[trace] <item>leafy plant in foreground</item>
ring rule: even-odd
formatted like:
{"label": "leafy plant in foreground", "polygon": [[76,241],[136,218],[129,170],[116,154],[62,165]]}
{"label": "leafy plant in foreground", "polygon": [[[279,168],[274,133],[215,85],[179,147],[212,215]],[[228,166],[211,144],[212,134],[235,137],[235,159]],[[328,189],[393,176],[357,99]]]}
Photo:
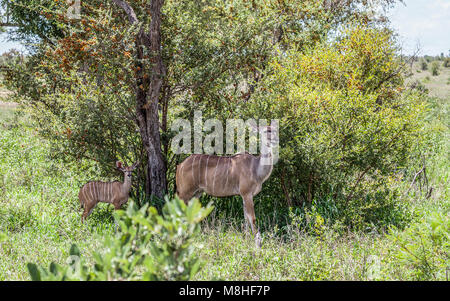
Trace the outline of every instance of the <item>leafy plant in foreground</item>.
{"label": "leafy plant in foreground", "polygon": [[194,238],[200,231],[200,222],[212,211],[213,207],[209,205],[204,209],[196,198],[187,205],[181,200],[177,198],[170,201],[166,198],[166,204],[162,210],[162,215],[158,214],[156,208],[146,205],[138,209],[134,203],[130,203],[125,212],[121,210],[116,212],[120,229],[114,238],[107,239],[104,244],[104,252],[97,252],[93,253],[94,265],[88,265],[75,244],[71,246],[69,259],[66,265],[62,265],[52,262],[48,269],[29,262],[27,266],[32,280],[189,280],[200,270],[202,263],[195,253]]}
{"label": "leafy plant in foreground", "polygon": [[413,278],[417,280],[445,280],[445,275],[450,263],[450,222],[448,218],[445,214],[438,213],[434,213],[430,216],[426,217],[423,221],[413,224],[403,232],[393,229],[388,236],[398,247],[394,252],[394,256],[401,263],[411,268],[413,274]]}

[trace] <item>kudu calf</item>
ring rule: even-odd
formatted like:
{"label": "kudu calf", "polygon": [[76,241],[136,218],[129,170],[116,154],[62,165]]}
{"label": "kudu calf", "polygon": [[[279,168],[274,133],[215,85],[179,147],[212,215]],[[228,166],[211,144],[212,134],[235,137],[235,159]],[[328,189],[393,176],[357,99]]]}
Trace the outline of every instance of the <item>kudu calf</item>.
{"label": "kudu calf", "polygon": [[269,126],[263,128],[261,133],[267,137],[266,142],[267,152],[258,156],[254,156],[246,152],[237,154],[232,156],[222,156],[198,154],[194,154],[185,159],[182,163],[177,166],[176,174],[177,196],[186,202],[195,196],[198,197],[204,192],[212,196],[221,197],[239,195],[243,198],[244,215],[246,222],[250,224],[252,232],[255,236],[255,241],[258,247],[261,243],[261,239],[259,231],[256,226],[256,219],[254,209],[253,197],[261,191],[262,183],[267,180],[271,173],[273,168],[273,147],[278,141],[278,132],[273,127]]}
{"label": "kudu calf", "polygon": [[120,209],[122,205],[128,201],[129,192],[131,187],[131,182],[132,172],[138,164],[138,161],[131,166],[124,166],[122,162],[116,161],[116,167],[124,173],[124,182],[117,181],[109,182],[94,181],[86,183],[79,191],[79,197],[80,205],[85,208],[82,217],[82,222],[89,216],[96,205],[100,202],[110,203],[113,204],[115,209]]}

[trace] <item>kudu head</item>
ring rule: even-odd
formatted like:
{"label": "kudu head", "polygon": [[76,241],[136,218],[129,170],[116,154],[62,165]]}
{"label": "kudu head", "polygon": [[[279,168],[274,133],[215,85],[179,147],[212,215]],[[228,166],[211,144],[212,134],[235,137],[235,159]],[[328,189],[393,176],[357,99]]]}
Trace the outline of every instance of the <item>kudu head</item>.
{"label": "kudu head", "polygon": [[276,126],[262,126],[258,128],[257,126],[252,126],[253,130],[257,132],[258,131],[259,131],[261,142],[263,146],[269,149],[271,149],[279,144],[278,130]]}
{"label": "kudu head", "polygon": [[262,127],[260,132],[261,136],[261,139],[263,139],[263,144],[264,142],[265,146],[271,148],[276,146],[277,145],[278,145],[279,140],[278,133],[278,129],[274,126],[264,126],[266,127]]}
{"label": "kudu head", "polygon": [[131,166],[125,166],[122,162],[118,161],[116,163],[117,170],[118,169],[123,172],[126,177],[131,178],[132,174],[132,171],[136,168],[139,163],[139,161],[137,161]]}

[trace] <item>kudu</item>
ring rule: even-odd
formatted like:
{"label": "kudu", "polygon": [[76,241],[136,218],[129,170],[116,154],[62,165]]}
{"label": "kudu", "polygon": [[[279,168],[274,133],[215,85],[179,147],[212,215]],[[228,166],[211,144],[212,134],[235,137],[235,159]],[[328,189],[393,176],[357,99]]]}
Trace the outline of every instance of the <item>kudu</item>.
{"label": "kudu", "polygon": [[128,201],[129,192],[131,187],[131,182],[132,172],[138,164],[138,161],[131,166],[124,166],[122,162],[116,161],[116,167],[124,173],[124,182],[117,181],[109,182],[94,181],[86,183],[79,191],[79,198],[80,204],[84,209],[82,216],[82,222],[89,216],[96,205],[100,202],[110,203],[113,204],[115,209],[120,209],[122,205]]}
{"label": "kudu", "polygon": [[266,141],[267,152],[258,156],[254,156],[246,152],[236,154],[232,156],[222,156],[199,154],[194,154],[185,159],[182,163],[177,166],[176,175],[176,184],[178,197],[186,202],[195,196],[198,197],[204,192],[212,196],[221,197],[239,195],[243,198],[244,215],[246,222],[246,230],[249,222],[252,232],[255,236],[255,242],[259,248],[261,244],[261,239],[259,231],[256,226],[256,219],[254,209],[253,197],[261,191],[262,183],[267,180],[271,173],[273,168],[273,148],[278,141],[278,132],[271,126],[262,128],[261,133],[267,137]]}

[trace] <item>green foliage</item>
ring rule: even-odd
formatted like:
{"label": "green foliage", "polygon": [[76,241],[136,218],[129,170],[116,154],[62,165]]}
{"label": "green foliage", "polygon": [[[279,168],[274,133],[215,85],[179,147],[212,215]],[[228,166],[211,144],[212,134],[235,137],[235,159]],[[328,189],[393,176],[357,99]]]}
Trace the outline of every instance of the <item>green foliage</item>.
{"label": "green foliage", "polygon": [[[81,1],[81,20],[69,20],[66,15],[68,4],[64,1],[36,0],[31,1],[17,0],[12,8],[15,20],[22,23],[11,35],[18,39],[33,39],[40,41],[27,61],[11,64],[6,81],[10,90],[17,92],[21,103],[29,109],[41,134],[51,141],[57,154],[65,160],[77,161],[81,158],[90,160],[103,176],[110,174],[115,160],[134,160],[139,157],[142,164],[137,174],[137,183],[148,183],[147,157],[136,124],[136,90],[148,91],[152,65],[150,58],[152,54],[135,48],[135,38],[139,28],[131,25],[121,9],[111,1],[93,0]],[[167,169],[167,180],[172,181],[177,159],[170,151],[170,123],[174,118],[190,116],[193,109],[200,108],[215,118],[229,118],[239,114],[239,104],[248,100],[268,63],[277,54],[273,50],[274,44],[285,50],[294,45],[301,48],[323,41],[349,20],[383,24],[382,18],[376,18],[371,7],[362,0],[352,0],[343,5],[310,0],[299,3],[295,0],[283,1],[251,1],[235,0],[226,2],[217,0],[195,1],[164,1],[162,25],[162,55],[166,71],[160,98],[161,146]],[[146,2],[132,1],[131,5],[145,29],[149,28],[150,16]],[[150,189],[136,183],[140,190],[131,192],[139,198]],[[390,6],[394,0],[375,1],[383,7]]]}
{"label": "green foliage", "polygon": [[[396,241],[374,231],[369,232],[351,231],[342,224],[330,224],[330,220],[339,212],[333,199],[313,200],[311,207],[305,206],[310,215],[308,230],[305,231],[306,217],[299,208],[292,208],[291,220],[286,221],[286,228],[282,229],[278,221],[289,215],[285,206],[271,202],[275,198],[264,190],[255,201],[257,214],[263,238],[262,249],[256,249],[253,238],[243,231],[241,221],[235,219],[242,216],[242,200],[237,197],[232,200],[222,199],[215,202],[215,209],[202,224],[202,231],[194,237],[192,243],[197,257],[206,264],[191,280],[410,280],[418,279],[414,261],[400,261],[397,257],[401,249]],[[45,266],[48,272],[51,261],[57,262],[69,274],[80,262],[70,255],[70,247],[74,242],[82,255],[80,261],[93,271],[96,261],[92,253],[109,253],[105,248],[105,238],[115,237],[113,210],[101,203],[85,224],[81,224],[79,205],[76,199],[78,189],[96,170],[78,172],[75,166],[53,159],[49,143],[42,139],[29,124],[15,121],[6,121],[2,119],[0,123],[0,190],[1,216],[12,218],[0,220],[0,246],[0,280],[30,280],[30,273],[26,266],[27,261],[36,263],[38,269]],[[430,109],[427,113],[427,121],[438,130],[429,149],[431,157],[427,161],[427,174],[434,189],[430,199],[417,197],[409,201],[419,207],[420,218],[425,220],[436,211],[444,223],[449,214],[449,180],[448,131],[443,125],[448,123],[448,100],[429,98]],[[8,228],[8,225],[20,225],[22,212],[26,214],[30,210],[33,218],[25,218],[24,227]],[[432,270],[437,280],[446,280],[445,270]],[[319,215],[325,221],[321,227]],[[430,239],[431,235],[424,235],[424,240]],[[377,271],[376,266],[379,272],[370,274],[371,269]],[[411,237],[407,240],[421,242]],[[398,234],[405,230],[395,229]],[[314,233],[316,228],[320,230],[319,234]],[[25,225],[32,220],[31,227]],[[414,216],[413,225],[418,222]],[[142,265],[137,267],[143,271]]]}
{"label": "green foliage", "polygon": [[449,217],[442,213],[435,212],[426,216],[420,221],[414,223],[404,231],[399,231],[392,228],[388,236],[398,247],[392,255],[408,268],[412,270],[412,278],[416,280],[443,280],[448,272],[450,261],[450,222]]}
{"label": "green foliage", "polygon": [[446,57],[445,59],[444,57],[444,60],[442,64],[443,67],[446,68],[450,67],[450,57]]}
{"label": "green foliage", "polygon": [[270,181],[268,190],[276,194],[283,194],[283,190],[272,183],[284,175],[286,188],[296,204],[330,197],[337,205],[338,209],[345,217],[346,224],[358,228],[363,228],[375,221],[379,226],[400,221],[392,216],[404,210],[394,210],[398,206],[390,188],[391,184],[396,181],[395,173],[408,163],[408,155],[415,145],[421,141],[421,125],[425,104],[419,93],[402,93],[403,79],[401,73],[401,63],[397,58],[395,45],[390,32],[358,27],[345,31],[333,44],[324,43],[306,51],[293,50],[281,55],[270,64],[271,70],[265,78],[258,95],[248,107],[250,112],[263,112],[267,119],[280,119],[280,161]]}
{"label": "green foliage", "polygon": [[212,211],[213,207],[202,208],[198,200],[194,199],[187,205],[181,200],[177,198],[171,201],[167,200],[160,216],[155,208],[146,205],[138,209],[132,202],[125,211],[118,211],[117,216],[120,230],[114,238],[107,238],[103,246],[104,252],[97,252],[93,253],[94,267],[89,266],[81,255],[76,245],[72,245],[68,264],[62,265],[52,262],[47,270],[30,262],[27,266],[32,280],[189,280],[199,271],[203,264],[197,255],[194,240],[200,231],[200,222]]}
{"label": "green foliage", "polygon": [[421,58],[420,62],[421,70],[424,71],[428,69],[428,65],[426,60],[422,58]]}
{"label": "green foliage", "polygon": [[[55,20],[44,18],[43,15],[61,8],[66,9],[65,5],[62,5],[62,1],[44,0],[0,0],[0,6],[5,12],[7,8],[9,16],[9,22],[16,25],[8,29],[8,37],[13,40],[25,42],[25,43],[29,49],[33,49],[36,45],[36,43],[42,41],[46,43],[52,43],[63,35],[61,28]],[[34,9],[39,6],[39,10]]]}
{"label": "green foliage", "polygon": [[433,76],[437,76],[439,73],[440,66],[438,62],[437,61],[433,61],[431,68],[431,72]]}

